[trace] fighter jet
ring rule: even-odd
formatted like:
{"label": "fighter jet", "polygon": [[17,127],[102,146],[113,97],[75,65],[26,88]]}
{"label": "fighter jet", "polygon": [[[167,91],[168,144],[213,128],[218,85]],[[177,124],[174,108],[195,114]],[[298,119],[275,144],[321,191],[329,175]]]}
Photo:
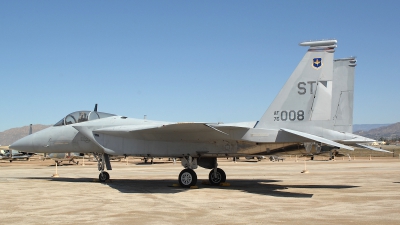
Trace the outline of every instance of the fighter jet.
{"label": "fighter jet", "polygon": [[[99,172],[99,179],[102,183],[111,177],[104,169],[111,170],[110,156],[117,155],[144,157],[155,157],[180,158],[183,169],[178,176],[178,180],[181,186],[188,187],[196,185],[197,175],[194,170],[199,166],[210,170],[209,177],[210,184],[217,185],[226,181],[226,174],[218,165],[217,161],[219,157],[234,157],[252,155],[267,152],[271,155],[279,155],[286,146],[310,143],[329,149],[335,149],[340,148],[354,150],[349,145],[375,141],[352,133],[353,103],[353,78],[349,74],[354,74],[356,59],[352,57],[347,59],[339,60],[341,67],[334,67],[334,54],[337,44],[337,40],[323,40],[303,42],[299,45],[309,47],[307,52],[274,100],[259,121],[236,123],[170,122],[130,118],[113,114],[97,112],[97,103],[93,111],[79,111],[68,114],[53,126],[23,138],[12,144],[11,148],[29,152],[55,153],[60,152],[71,152],[92,153],[97,159]],[[258,104],[263,104],[261,97]]]}

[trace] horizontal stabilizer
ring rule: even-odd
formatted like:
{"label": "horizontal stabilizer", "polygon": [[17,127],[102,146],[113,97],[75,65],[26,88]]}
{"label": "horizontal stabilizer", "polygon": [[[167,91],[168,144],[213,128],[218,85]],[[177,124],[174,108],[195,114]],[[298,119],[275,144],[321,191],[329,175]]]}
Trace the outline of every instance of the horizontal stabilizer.
{"label": "horizontal stabilizer", "polygon": [[383,152],[388,153],[394,153],[383,149],[377,148],[374,147],[361,144],[359,144],[357,143],[356,145],[363,148],[375,151]]}
{"label": "horizontal stabilizer", "polygon": [[281,130],[285,131],[286,132],[300,136],[306,138],[319,142],[329,145],[338,147],[349,150],[354,150],[354,148],[338,143],[321,137],[306,133],[298,131],[296,131],[288,129],[282,128]]}

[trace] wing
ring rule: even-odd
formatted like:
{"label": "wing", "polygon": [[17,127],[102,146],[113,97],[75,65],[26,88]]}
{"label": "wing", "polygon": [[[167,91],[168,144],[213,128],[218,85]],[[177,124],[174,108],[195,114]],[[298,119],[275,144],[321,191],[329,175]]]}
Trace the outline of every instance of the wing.
{"label": "wing", "polygon": [[93,130],[93,133],[103,134],[122,137],[133,138],[144,140],[171,141],[210,141],[217,140],[226,139],[230,136],[230,132],[240,130],[244,133],[248,130],[248,128],[238,127],[224,127],[223,131],[219,128],[213,127],[214,124],[204,123],[175,123],[171,124],[166,124],[162,125],[158,124],[140,125],[141,126],[134,125],[122,126],[118,126]]}

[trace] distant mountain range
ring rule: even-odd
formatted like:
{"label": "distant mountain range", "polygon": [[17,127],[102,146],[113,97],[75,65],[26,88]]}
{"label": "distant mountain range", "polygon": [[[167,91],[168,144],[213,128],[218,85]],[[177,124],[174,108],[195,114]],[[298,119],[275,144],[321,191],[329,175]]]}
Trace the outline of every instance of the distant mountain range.
{"label": "distant mountain range", "polygon": [[367,131],[372,129],[388,126],[393,124],[354,124],[353,127],[353,132],[362,131]]}
{"label": "distant mountain range", "polygon": [[[382,137],[390,140],[393,138],[400,138],[400,122],[393,124],[354,124],[353,126],[354,134],[356,134],[377,140]],[[29,126],[23,126],[25,127],[14,128],[1,132],[0,133],[0,145],[9,145],[19,139],[28,135],[29,133]],[[41,130],[51,126],[52,125],[46,125],[36,124],[32,126],[32,132],[34,133]]]}
{"label": "distant mountain range", "polygon": [[[399,138],[400,136],[400,122],[397,123],[378,127],[373,129],[367,130],[360,130],[353,133],[359,135],[377,140],[378,140],[382,137],[386,139],[392,140],[394,138]],[[353,125],[353,130],[355,130],[354,127]]]}

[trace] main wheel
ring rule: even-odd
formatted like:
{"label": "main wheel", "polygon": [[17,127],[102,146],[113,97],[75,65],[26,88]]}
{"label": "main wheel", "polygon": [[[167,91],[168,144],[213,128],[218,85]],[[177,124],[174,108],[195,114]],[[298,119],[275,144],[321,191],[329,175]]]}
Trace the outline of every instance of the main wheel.
{"label": "main wheel", "polygon": [[218,168],[217,169],[216,175],[215,177],[214,169],[211,170],[209,174],[209,181],[211,185],[218,185],[226,181],[226,175],[224,171],[222,169]]}
{"label": "main wheel", "polygon": [[195,186],[197,182],[197,174],[191,169],[185,169],[181,171],[178,178],[179,182],[179,183],[182,187],[186,187]]}
{"label": "main wheel", "polygon": [[106,182],[104,181],[109,180],[110,177],[108,172],[103,171],[103,173],[102,171],[99,175],[99,181],[102,182]]}

